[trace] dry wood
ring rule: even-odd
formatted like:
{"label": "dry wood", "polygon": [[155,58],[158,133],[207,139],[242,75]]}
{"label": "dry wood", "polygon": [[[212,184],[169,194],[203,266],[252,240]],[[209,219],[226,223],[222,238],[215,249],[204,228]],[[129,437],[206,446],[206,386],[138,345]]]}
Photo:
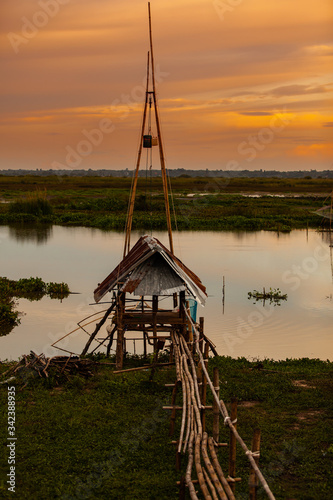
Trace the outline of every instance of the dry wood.
{"label": "dry wood", "polygon": [[204,497],[207,500],[212,500],[212,498],[208,491],[201,465],[200,452],[201,436],[202,435],[198,434],[195,441],[195,463],[198,481],[199,481],[200,487]]}
{"label": "dry wood", "polygon": [[207,443],[208,435],[205,431],[203,434],[202,445],[202,456],[205,463],[205,466],[210,476],[212,483],[218,494],[221,500],[227,500],[227,496],[226,496],[221,484],[215,471],[213,466],[210,461],[207,450]]}
{"label": "dry wood", "polygon": [[213,462],[214,467],[217,473],[221,483],[223,486],[225,492],[229,500],[235,500],[235,497],[232,491],[226,478],[225,477],[217,457],[214,446],[213,438],[209,437],[208,442],[211,458]]}
{"label": "dry wood", "polygon": [[69,361],[70,361],[71,357],[71,355],[70,355],[64,366],[61,371],[62,374],[65,370]]}

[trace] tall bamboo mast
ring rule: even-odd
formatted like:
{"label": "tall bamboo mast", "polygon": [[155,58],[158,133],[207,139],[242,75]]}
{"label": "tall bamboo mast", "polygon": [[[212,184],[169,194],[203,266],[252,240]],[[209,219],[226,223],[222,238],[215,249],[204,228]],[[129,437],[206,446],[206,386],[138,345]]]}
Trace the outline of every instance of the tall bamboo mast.
{"label": "tall bamboo mast", "polygon": [[166,215],[170,249],[171,252],[174,253],[173,248],[173,242],[171,222],[169,201],[167,179],[164,154],[161,133],[156,95],[155,84],[154,61],[152,35],[151,15],[150,6],[150,2],[148,2],[149,22],[150,49],[152,72],[153,96],[156,122],[158,137],[158,142],[160,158],[161,166],[163,187],[165,203]]}
{"label": "tall bamboo mast", "polygon": [[[148,2],[149,26],[150,49],[150,53],[148,52],[147,70],[146,93],[145,104],[141,131],[141,135],[136,167],[133,180],[132,187],[127,216],[125,241],[123,257],[126,256],[130,249],[130,239],[132,224],[135,200],[138,177],[143,145],[143,139],[146,121],[147,109],[149,98],[152,94],[153,98],[158,139],[159,152],[161,167],[162,179],[168,232],[170,251],[174,253],[171,221],[167,178],[164,151],[163,148],[160,123],[157,103],[155,81],[155,72],[153,50],[150,2]],[[152,91],[149,91],[149,79],[150,75],[149,68],[149,60],[151,60],[151,69]]]}
{"label": "tall bamboo mast", "polygon": [[141,158],[143,145],[143,138],[146,120],[148,102],[149,92],[149,59],[150,55],[148,51],[147,60],[147,69],[146,92],[145,103],[142,124],[141,131],[141,135],[138,153],[136,167],[133,181],[132,185],[131,194],[127,216],[126,231],[124,249],[123,258],[129,252],[130,248],[130,239],[134,208],[139,169],[140,165]]}

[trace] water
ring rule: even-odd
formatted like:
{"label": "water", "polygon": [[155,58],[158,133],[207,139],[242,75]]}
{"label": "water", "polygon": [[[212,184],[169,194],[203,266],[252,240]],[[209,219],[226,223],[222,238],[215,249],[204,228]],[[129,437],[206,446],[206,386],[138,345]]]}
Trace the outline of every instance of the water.
{"label": "water", "polygon": [[[244,356],[250,359],[279,359],[307,357],[333,360],[332,334],[333,314],[331,251],[327,235],[311,231],[293,231],[287,235],[268,232],[185,232],[174,235],[176,255],[199,276],[207,289],[208,297],[205,308],[198,306],[197,317],[205,316],[205,334],[214,342],[219,353],[233,357]],[[0,337],[0,359],[15,359],[31,350],[48,355],[62,354],[50,345],[78,326],[77,322],[94,312],[103,310],[107,305],[93,305],[93,290],[122,259],[123,234],[87,228],[44,227],[37,229],[0,226],[1,275],[13,279],[39,276],[45,281],[66,281],[75,294],[61,302],[47,297],[36,303],[20,298],[17,309],[24,312],[20,324],[9,335]],[[248,299],[248,291],[280,288],[281,292],[288,294],[288,299],[277,306]],[[88,336],[82,329],[61,341],[58,346],[80,354]],[[154,236],[167,246],[167,234],[155,232]],[[225,300],[223,305],[222,294],[223,276],[225,276]],[[134,342],[128,340],[127,349],[133,352]],[[135,341],[135,350],[141,352],[140,341]],[[141,234],[133,232],[132,239],[133,244]],[[97,320],[93,320],[90,332]]]}

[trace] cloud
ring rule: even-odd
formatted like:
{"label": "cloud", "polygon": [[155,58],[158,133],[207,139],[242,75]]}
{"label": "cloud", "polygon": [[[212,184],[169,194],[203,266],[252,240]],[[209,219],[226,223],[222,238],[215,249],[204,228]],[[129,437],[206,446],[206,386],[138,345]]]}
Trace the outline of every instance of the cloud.
{"label": "cloud", "polygon": [[270,116],[274,114],[274,112],[258,111],[246,111],[238,113],[245,116]]}
{"label": "cloud", "polygon": [[333,91],[328,87],[324,85],[310,86],[308,85],[296,84],[293,85],[288,85],[275,88],[270,91],[273,96],[281,97],[286,96],[292,96],[312,94],[325,93]]}
{"label": "cloud", "polygon": [[323,127],[333,127],[333,122],[325,122],[323,125]]}

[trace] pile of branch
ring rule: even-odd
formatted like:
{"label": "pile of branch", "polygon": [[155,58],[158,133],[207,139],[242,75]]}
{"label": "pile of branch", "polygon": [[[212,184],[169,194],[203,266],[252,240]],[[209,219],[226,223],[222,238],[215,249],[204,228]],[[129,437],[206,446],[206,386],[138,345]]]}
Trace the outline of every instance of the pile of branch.
{"label": "pile of branch", "polygon": [[87,378],[93,375],[92,369],[96,364],[96,362],[89,359],[82,359],[76,356],[57,356],[46,358],[44,354],[38,355],[31,350],[29,355],[24,355],[18,363],[2,374],[2,378],[5,375],[10,378],[0,383],[3,384],[17,378],[21,379],[27,383],[29,378],[38,376],[48,378],[50,374],[58,380],[64,377],[68,379],[70,375],[75,374],[83,376]]}

